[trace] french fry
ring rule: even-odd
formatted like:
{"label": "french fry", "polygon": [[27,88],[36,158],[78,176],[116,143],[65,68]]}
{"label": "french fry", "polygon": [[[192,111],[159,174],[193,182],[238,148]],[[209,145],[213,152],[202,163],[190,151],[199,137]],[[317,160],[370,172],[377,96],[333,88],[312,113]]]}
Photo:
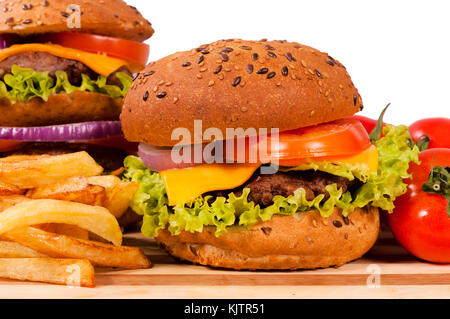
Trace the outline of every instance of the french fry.
{"label": "french fry", "polygon": [[87,260],[65,259],[41,258],[0,258],[0,277],[10,279],[31,281],[73,286],[90,287],[95,287],[95,278],[94,269],[91,263]]}
{"label": "french fry", "polygon": [[106,207],[116,218],[120,218],[127,210],[130,202],[134,195],[138,191],[139,184],[135,182],[123,182],[116,176],[108,175],[110,176],[96,176],[88,178],[88,183],[99,186],[103,187],[106,191],[107,196],[107,200],[104,207]]}
{"label": "french fry", "polygon": [[129,269],[137,269],[148,268],[150,264],[149,260],[139,248],[122,246],[118,247],[108,244],[74,238],[64,235],[51,233],[32,227],[17,228],[4,234],[5,237],[46,255],[55,258],[63,258],[86,259],[96,266],[107,267],[117,267]]}
{"label": "french fry", "polygon": [[80,239],[89,240],[89,231],[86,230],[74,225],[66,224],[53,224],[55,225],[55,229],[53,232],[57,234],[65,235],[76,238]]}
{"label": "french fry", "polygon": [[1,212],[11,207],[23,202],[32,200],[27,197],[22,195],[9,195],[7,196],[0,196],[0,212]]}
{"label": "french fry", "polygon": [[94,185],[90,185],[87,178],[83,176],[76,176],[51,184],[36,187],[27,192],[26,196],[33,199],[54,199],[75,202],[82,203],[87,205],[100,206],[105,207],[105,203],[107,199],[106,192],[102,186]]}
{"label": "french fry", "polygon": [[78,203],[48,199],[40,199],[36,200],[31,200],[20,203],[7,209],[0,214],[0,235],[1,235],[15,228],[49,223],[66,224],[74,225],[87,230],[107,240],[117,246],[120,246],[122,241],[122,235],[119,224],[116,219],[106,208]]}
{"label": "french fry", "polygon": [[75,176],[95,176],[101,174],[103,170],[87,152],[81,152],[52,156],[48,155],[32,156],[13,156],[0,159],[0,181],[7,184],[11,184],[23,189],[30,189],[35,187],[54,183]]}
{"label": "french fry", "polygon": [[0,181],[0,196],[17,195],[22,195],[26,192],[25,191],[14,185],[10,184]]}
{"label": "french fry", "polygon": [[0,258],[32,258],[47,257],[47,256],[32,249],[28,247],[22,245],[16,242],[8,241],[0,241]]}

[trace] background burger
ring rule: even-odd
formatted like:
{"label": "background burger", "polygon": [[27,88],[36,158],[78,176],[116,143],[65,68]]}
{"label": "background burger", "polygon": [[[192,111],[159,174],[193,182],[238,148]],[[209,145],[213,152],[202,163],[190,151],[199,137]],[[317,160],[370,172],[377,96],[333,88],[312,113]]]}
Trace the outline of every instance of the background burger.
{"label": "background burger", "polygon": [[[407,177],[409,162],[417,160],[418,148],[412,143],[406,126],[386,126],[383,138],[371,140],[359,121],[346,118],[363,109],[361,98],[342,64],[327,54],[301,44],[282,41],[255,41],[229,40],[215,42],[189,51],[177,53],[152,63],[137,77],[125,99],[121,120],[125,137],[131,142],[140,142],[139,158],[131,156],[126,159],[126,179],[141,182],[131,207],[143,217],[142,233],[154,238],[171,254],[182,259],[205,265],[238,269],[285,269],[316,268],[342,264],[360,257],[372,247],[379,233],[379,210],[393,211],[395,198],[406,191],[402,178]],[[278,144],[267,143],[269,156],[256,163],[177,163],[171,155],[172,147],[180,142],[171,138],[175,128],[185,128],[194,136],[194,120],[201,120],[203,129],[215,127],[225,132],[227,128],[279,128]],[[276,161],[281,166],[275,174],[261,174],[260,167]],[[261,140],[271,139],[270,135],[262,139],[248,139],[247,150],[258,148]]]}
{"label": "background burger", "polygon": [[137,9],[120,0],[100,1],[72,0],[27,0],[23,1],[9,1],[0,3],[0,111],[0,156],[24,154],[60,154],[86,150],[108,173],[121,167],[130,145],[123,142],[119,118],[122,107],[122,100],[132,81],[132,75],[146,66],[150,48],[142,42],[154,33],[151,24],[141,16]]}

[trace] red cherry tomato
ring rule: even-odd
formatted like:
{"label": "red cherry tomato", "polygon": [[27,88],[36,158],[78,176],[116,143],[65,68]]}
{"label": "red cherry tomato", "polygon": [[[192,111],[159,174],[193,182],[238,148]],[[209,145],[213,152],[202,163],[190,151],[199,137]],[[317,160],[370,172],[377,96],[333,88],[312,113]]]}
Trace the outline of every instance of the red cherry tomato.
{"label": "red cherry tomato", "polygon": [[450,118],[428,118],[417,121],[411,125],[410,125],[409,129],[411,136],[416,143],[419,140],[425,135],[429,136],[430,141],[428,149],[439,148],[450,148]]}
{"label": "red cherry tomato", "polygon": [[400,197],[395,202],[396,208],[392,214],[388,214],[387,219],[393,233],[397,241],[411,253],[417,257],[427,261],[439,263],[450,263],[450,218],[446,213],[447,202],[443,195],[425,193],[422,189],[422,185],[428,180],[428,176],[431,170],[431,166],[450,166],[450,149],[441,149],[426,150],[419,155],[420,165],[412,163],[409,170],[413,178],[407,181],[409,183],[407,193]]}
{"label": "red cherry tomato", "polygon": [[60,33],[55,33],[38,36],[29,41],[44,42],[49,42],[71,48],[94,53],[103,54],[131,62],[142,68],[145,66],[148,60],[150,50],[148,45],[144,43],[118,38],[84,33],[62,32]]}

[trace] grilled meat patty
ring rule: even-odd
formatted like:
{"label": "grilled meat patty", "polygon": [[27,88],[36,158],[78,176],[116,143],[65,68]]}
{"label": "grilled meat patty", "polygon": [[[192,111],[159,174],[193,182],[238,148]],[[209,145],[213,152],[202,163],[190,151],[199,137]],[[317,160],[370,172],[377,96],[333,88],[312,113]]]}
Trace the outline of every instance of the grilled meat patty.
{"label": "grilled meat patty", "polygon": [[286,197],[294,194],[294,191],[300,188],[304,189],[306,193],[306,199],[311,200],[321,194],[325,194],[325,200],[329,198],[329,195],[325,188],[328,185],[337,184],[338,189],[342,188],[343,192],[354,189],[359,186],[360,182],[356,180],[352,181],[345,178],[319,171],[309,170],[305,171],[279,172],[270,175],[268,174],[262,175],[256,172],[250,180],[238,188],[231,190],[225,190],[212,192],[205,194],[213,196],[212,200],[219,196],[226,196],[232,192],[237,196],[241,196],[243,188],[250,188],[249,200],[254,202],[262,207],[270,206],[273,202],[273,198],[277,195]]}
{"label": "grilled meat patty", "polygon": [[91,144],[69,143],[57,142],[59,143],[27,143],[19,149],[13,151],[0,153],[0,157],[4,157],[16,155],[42,155],[46,154],[51,155],[59,155],[72,153],[82,151],[86,151],[98,164],[104,168],[104,172],[112,172],[123,167],[124,158],[129,154],[124,150]]}
{"label": "grilled meat patty", "polygon": [[[3,78],[5,74],[11,74],[12,65],[17,65],[23,68],[30,68],[36,71],[43,72],[49,72],[50,76],[54,77],[56,71],[65,71],[71,84],[74,85],[80,85],[82,80],[81,74],[87,74],[92,79],[96,79],[99,75],[94,71],[84,64],[78,61],[58,57],[46,52],[28,51],[11,56],[0,62],[0,77]],[[120,82],[114,74],[118,72],[123,72],[129,74],[131,77],[131,72],[125,67],[121,67],[121,68],[109,76],[107,83],[111,85],[116,85],[121,86]]]}

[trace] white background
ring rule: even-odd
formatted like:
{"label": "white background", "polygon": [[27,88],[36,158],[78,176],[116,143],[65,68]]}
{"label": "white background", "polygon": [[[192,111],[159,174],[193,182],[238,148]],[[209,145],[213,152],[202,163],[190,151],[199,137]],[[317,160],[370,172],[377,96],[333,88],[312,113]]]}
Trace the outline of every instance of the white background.
{"label": "white background", "polygon": [[397,0],[386,1],[320,0],[301,1],[285,0],[126,0],[128,4],[136,6],[153,25],[156,34],[146,42],[151,46],[150,60],[156,60],[175,51],[184,51],[219,39],[238,38],[253,40],[264,38],[299,42],[327,52],[346,66],[363,99],[365,108],[361,115],[377,118],[381,110],[389,101],[392,105],[384,120],[394,124],[410,124],[418,119],[428,117],[450,117],[450,0],[409,1]]}

